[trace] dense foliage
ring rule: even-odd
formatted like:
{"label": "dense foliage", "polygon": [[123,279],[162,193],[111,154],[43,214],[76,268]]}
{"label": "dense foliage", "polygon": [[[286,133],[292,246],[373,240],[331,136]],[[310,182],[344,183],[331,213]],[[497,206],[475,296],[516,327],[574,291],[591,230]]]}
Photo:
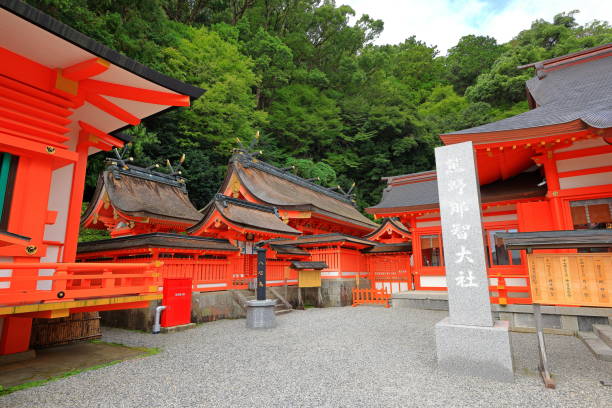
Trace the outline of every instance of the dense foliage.
{"label": "dense foliage", "polygon": [[[263,159],[281,166],[294,166],[297,173],[329,186],[341,185],[346,191],[354,181],[360,207],[376,204],[383,186],[380,177],[425,170],[433,168],[433,147],[440,144],[438,135],[510,116],[526,110],[524,81],[534,74],[528,70],[519,70],[515,67],[612,41],[612,27],[600,20],[580,27],[574,19],[575,11],[556,15],[552,22],[538,20],[508,43],[499,45],[492,37],[466,35],[442,57],[436,48],[412,37],[397,45],[376,46],[371,43],[383,29],[383,22],[364,15],[357,18],[353,9],[329,0],[29,0],[31,4],[105,44],[161,72],[208,90],[191,108],[175,110],[134,129],[136,162],[146,165],[177,159],[184,151],[187,155],[186,172],[191,199],[201,208],[218,188],[237,137],[247,144],[259,129],[262,135],[258,148],[263,150]],[[100,156],[90,163],[87,195],[91,193],[103,161]]]}

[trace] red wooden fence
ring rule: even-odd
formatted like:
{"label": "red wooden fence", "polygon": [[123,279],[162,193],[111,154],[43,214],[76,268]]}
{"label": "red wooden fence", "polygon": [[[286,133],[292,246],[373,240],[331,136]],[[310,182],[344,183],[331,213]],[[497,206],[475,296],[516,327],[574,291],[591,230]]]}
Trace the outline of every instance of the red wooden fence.
{"label": "red wooden fence", "polygon": [[354,288],[353,291],[353,307],[362,304],[384,304],[386,308],[390,307],[389,301],[392,295],[388,293],[386,289],[366,289]]}

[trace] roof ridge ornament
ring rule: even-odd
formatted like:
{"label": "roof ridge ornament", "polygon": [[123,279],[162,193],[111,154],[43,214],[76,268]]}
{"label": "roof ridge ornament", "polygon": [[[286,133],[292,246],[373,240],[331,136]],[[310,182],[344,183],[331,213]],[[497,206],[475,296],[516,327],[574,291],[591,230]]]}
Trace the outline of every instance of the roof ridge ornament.
{"label": "roof ridge ornament", "polygon": [[541,62],[536,62],[534,65],[535,70],[536,68],[536,75],[539,80],[541,80],[546,77],[546,72],[544,67],[544,63],[540,61]]}
{"label": "roof ridge ornament", "polygon": [[254,150],[259,143],[260,139],[260,132],[256,130],[256,133],[254,137],[247,146],[242,142],[240,138],[237,137],[235,138],[238,145],[239,146],[231,151],[235,154],[237,153],[239,154],[243,154],[247,156],[252,159],[255,159],[256,156],[264,154],[262,150]]}
{"label": "roof ridge ornament", "polygon": [[111,171],[115,179],[119,180],[122,174],[156,182],[167,184],[178,188],[187,194],[186,181],[182,174],[183,164],[185,160],[185,153],[180,157],[177,164],[173,167],[169,160],[166,160],[166,167],[169,171],[169,173],[162,172],[154,170],[160,168],[160,164],[154,164],[147,167],[141,167],[131,163],[135,160],[132,156],[127,156],[132,145],[131,141],[130,143],[126,143],[122,150],[114,148],[113,151],[115,157],[105,158],[108,171]]}

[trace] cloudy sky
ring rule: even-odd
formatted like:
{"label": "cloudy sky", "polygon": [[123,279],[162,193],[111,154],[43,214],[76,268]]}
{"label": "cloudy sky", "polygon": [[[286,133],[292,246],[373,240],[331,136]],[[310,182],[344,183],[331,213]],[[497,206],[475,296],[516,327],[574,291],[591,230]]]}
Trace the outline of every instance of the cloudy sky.
{"label": "cloudy sky", "polygon": [[386,26],[376,44],[396,44],[413,35],[430,45],[437,45],[439,50],[444,54],[447,49],[455,45],[460,37],[469,34],[477,34],[495,37],[500,43],[507,42],[522,30],[529,28],[532,21],[541,17],[550,22],[555,14],[578,9],[577,21],[581,24],[597,19],[612,22],[612,0],[336,0],[336,4],[349,4],[356,12],[358,17],[362,14],[369,14],[371,18],[382,19]]}

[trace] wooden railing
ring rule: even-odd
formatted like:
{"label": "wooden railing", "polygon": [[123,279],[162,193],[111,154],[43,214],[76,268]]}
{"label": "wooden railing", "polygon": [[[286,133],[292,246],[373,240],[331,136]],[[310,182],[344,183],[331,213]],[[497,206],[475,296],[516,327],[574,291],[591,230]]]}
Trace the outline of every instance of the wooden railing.
{"label": "wooden railing", "polygon": [[353,307],[358,305],[365,304],[383,304],[387,308],[391,307],[389,301],[391,297],[391,293],[388,293],[386,289],[364,289],[354,288],[352,292],[353,298]]}
{"label": "wooden railing", "polygon": [[[157,283],[159,276],[156,270],[162,263],[148,263],[0,263],[0,270],[9,271],[11,276],[0,276],[0,305],[7,305],[28,304],[49,301],[63,301],[90,298],[110,297],[124,295],[156,293],[158,289]],[[39,276],[41,270],[49,275]]]}

